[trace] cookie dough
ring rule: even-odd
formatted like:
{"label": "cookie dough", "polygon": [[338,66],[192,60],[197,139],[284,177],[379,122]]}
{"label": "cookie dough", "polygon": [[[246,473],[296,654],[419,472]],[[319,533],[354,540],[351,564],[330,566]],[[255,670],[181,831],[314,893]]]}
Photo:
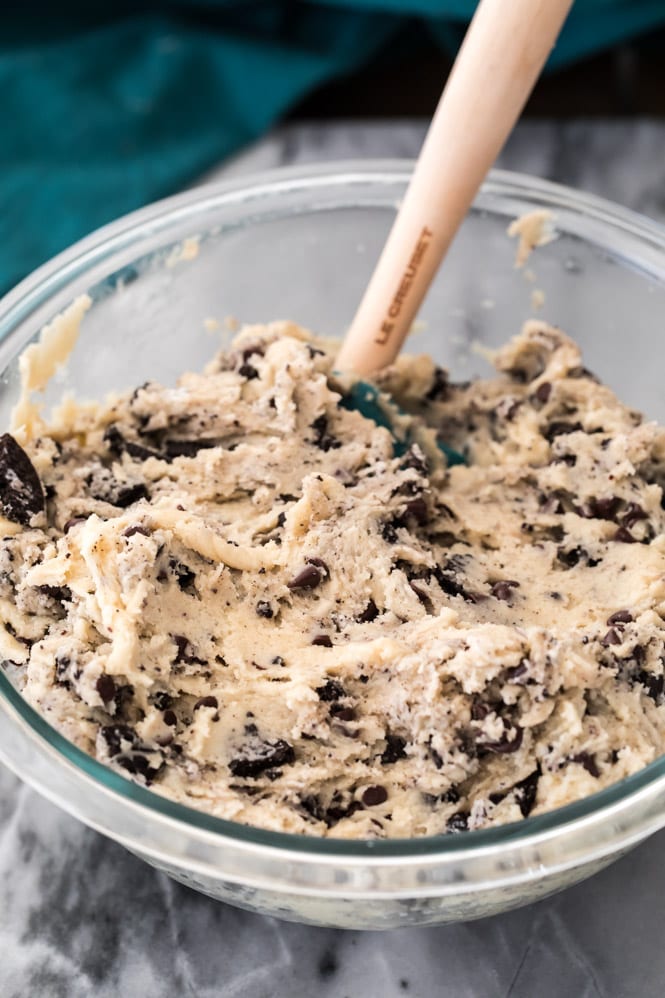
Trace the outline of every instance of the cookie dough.
{"label": "cookie dough", "polygon": [[[377,383],[402,409],[400,447],[388,431],[343,405],[330,349],[290,323],[247,328],[203,373],[185,373],[174,389],[151,383],[100,405],[65,400],[48,421],[24,398],[12,431],[0,439],[0,507],[4,517],[0,556],[0,654],[30,703],[76,745],[159,794],[224,818],[280,831],[349,838],[407,837],[459,832],[519,820],[593,793],[638,770],[664,752],[665,431],[623,405],[583,367],[576,344],[555,328],[533,321],[495,357],[495,377],[457,385],[427,357],[402,357]],[[436,438],[464,453],[469,464],[447,468]]]}

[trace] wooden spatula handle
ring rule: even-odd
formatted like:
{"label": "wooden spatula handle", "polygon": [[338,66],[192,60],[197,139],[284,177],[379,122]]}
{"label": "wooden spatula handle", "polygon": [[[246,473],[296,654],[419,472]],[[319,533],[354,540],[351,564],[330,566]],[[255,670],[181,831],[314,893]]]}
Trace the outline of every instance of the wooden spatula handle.
{"label": "wooden spatula handle", "polygon": [[368,375],[395,360],[435,273],[482,182],[513,127],[552,48],[573,0],[481,0],[471,23],[429,129],[406,195],[373,275],[337,359],[337,368]]}

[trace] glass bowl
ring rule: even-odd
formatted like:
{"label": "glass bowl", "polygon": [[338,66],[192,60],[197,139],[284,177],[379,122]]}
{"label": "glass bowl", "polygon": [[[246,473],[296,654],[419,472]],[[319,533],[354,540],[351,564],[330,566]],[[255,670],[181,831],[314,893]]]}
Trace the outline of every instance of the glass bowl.
{"label": "glass bowl", "polygon": [[[49,404],[68,389],[88,398],[135,386],[149,378],[172,382],[182,370],[202,366],[218,347],[220,334],[208,320],[231,315],[246,323],[289,317],[324,334],[341,335],[350,320],[405,189],[413,165],[408,162],[366,162],[287,170],[201,188],[146,208],[101,229],[35,272],[0,303],[0,418],[5,426],[18,393],[18,355],[44,323],[85,290],[94,300],[68,368],[45,395]],[[0,668],[0,757],[16,774],[56,804],[173,877],[206,894],[252,910],[312,924],[375,929],[482,917],[536,900],[592,874],[665,824],[665,757],[603,792],[553,812],[490,830],[411,840],[351,841],[278,834],[224,821],[170,802],[105,767],[72,746],[30,708]],[[460,379],[482,371],[486,364],[474,344],[495,347],[512,335],[531,314],[534,289],[546,297],[542,316],[570,332],[583,346],[586,363],[633,405],[665,422],[665,387],[658,360],[665,304],[665,230],[645,219],[593,197],[527,177],[495,171],[483,188],[429,294],[409,349],[430,352]],[[536,251],[522,272],[513,267],[514,249],[504,233],[510,219],[541,206],[555,211],[556,240]]]}

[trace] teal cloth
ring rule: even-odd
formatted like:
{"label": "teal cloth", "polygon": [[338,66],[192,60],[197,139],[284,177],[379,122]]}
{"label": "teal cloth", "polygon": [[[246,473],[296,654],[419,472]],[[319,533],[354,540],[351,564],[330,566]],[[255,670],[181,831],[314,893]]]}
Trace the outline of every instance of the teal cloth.
{"label": "teal cloth", "polygon": [[[272,0],[251,3],[228,0],[171,3],[103,2],[87,6],[26,0],[20,12],[13,4],[3,10],[0,37],[0,114],[0,293],[5,291],[35,267],[88,232],[118,216],[179,189],[261,133],[315,86],[353,71],[376,56],[417,45],[423,31],[453,53],[475,5],[474,0]],[[558,66],[665,23],[665,0],[578,0],[549,63]]]}

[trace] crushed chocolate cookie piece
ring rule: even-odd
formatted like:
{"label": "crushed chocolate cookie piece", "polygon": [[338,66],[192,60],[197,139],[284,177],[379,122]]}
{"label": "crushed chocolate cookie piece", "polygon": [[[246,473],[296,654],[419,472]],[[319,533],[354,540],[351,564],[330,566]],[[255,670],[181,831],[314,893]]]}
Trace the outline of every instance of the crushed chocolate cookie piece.
{"label": "crushed chocolate cookie piece", "polygon": [[404,516],[407,518],[411,518],[420,526],[426,525],[429,517],[429,513],[426,501],[421,495],[405,503]]}
{"label": "crushed chocolate cookie piece", "polygon": [[665,677],[662,673],[658,675],[641,669],[635,676],[636,681],[640,683],[645,689],[647,694],[655,703],[660,704],[663,702],[663,695],[665,688]]}
{"label": "crushed chocolate cookie piece", "polygon": [[381,763],[384,765],[390,765],[406,757],[406,741],[402,736],[389,733],[385,735],[386,747],[381,756]]}
{"label": "crushed chocolate cookie piece", "polygon": [[315,691],[321,701],[328,702],[333,702],[338,700],[347,696],[345,689],[339,681],[335,679],[328,679],[324,685],[316,687]]}
{"label": "crushed chocolate cookie piece", "polygon": [[583,430],[582,424],[578,422],[570,422],[562,421],[553,421],[542,431],[545,438],[548,442],[552,443],[555,437],[566,435]]}
{"label": "crushed chocolate cookie piece", "polygon": [[164,765],[163,757],[160,752],[142,743],[135,730],[127,725],[119,724],[100,727],[100,735],[106,744],[109,757],[118,765],[134,776],[140,776],[149,784],[159,775]]}
{"label": "crushed chocolate cookie piece", "polygon": [[505,729],[504,734],[500,740],[496,741],[484,741],[478,743],[479,748],[498,754],[510,754],[518,751],[522,745],[524,732],[521,727],[515,725],[514,727]]}
{"label": "crushed chocolate cookie piece", "polygon": [[426,394],[426,399],[430,401],[446,401],[449,396],[450,386],[449,381],[448,372],[442,368],[437,366],[434,370],[431,385]]}
{"label": "crushed chocolate cookie piece", "polygon": [[272,619],[274,616],[274,611],[272,605],[267,600],[259,600],[256,605],[256,612],[258,616],[267,619]]}
{"label": "crushed chocolate cookie piece", "polygon": [[370,599],[364,610],[356,619],[358,623],[372,623],[379,615],[379,611],[373,599]]}
{"label": "crushed chocolate cookie piece", "polygon": [[28,456],[11,434],[5,433],[0,436],[0,510],[5,517],[11,521],[27,527],[34,516],[45,511],[45,496],[40,478]]}
{"label": "crushed chocolate cookie piece", "polygon": [[571,757],[570,761],[580,765],[592,776],[597,779],[601,774],[596,762],[595,756],[594,756],[587,752],[581,752]]}
{"label": "crushed chocolate cookie piece", "polygon": [[169,567],[175,577],[178,587],[184,592],[188,590],[193,584],[196,578],[196,574],[193,570],[183,563],[172,557],[169,561]]}
{"label": "crushed chocolate cookie piece", "polygon": [[524,779],[515,784],[513,790],[516,801],[524,818],[528,817],[532,810],[535,804],[540,776],[540,769],[538,768]]}
{"label": "crushed chocolate cookie piece", "polygon": [[622,543],[635,543],[636,539],[625,526],[620,526],[613,536],[613,540]]}
{"label": "crushed chocolate cookie piece", "polygon": [[155,458],[159,460],[163,460],[163,456],[158,452],[142,445],[129,440],[125,438],[116,425],[112,424],[106,428],[103,438],[108,447],[111,454],[115,457],[119,457],[124,453],[135,460],[140,461],[145,461],[151,458]]}
{"label": "crushed chocolate cookie piece", "polygon": [[341,441],[332,435],[329,431],[329,420],[327,414],[322,414],[313,421],[311,428],[314,432],[312,443],[321,450],[326,452],[332,449],[339,449],[342,445]]}
{"label": "crushed chocolate cookie piece", "polygon": [[295,761],[295,753],[293,747],[283,739],[278,739],[274,742],[264,741],[256,738],[241,747],[238,755],[229,761],[228,767],[233,776],[243,778],[254,778],[262,774],[265,770],[291,764]]}
{"label": "crushed chocolate cookie piece", "polygon": [[468,827],[469,813],[466,811],[458,811],[450,816],[447,821],[446,827],[446,831],[453,834],[467,831]]}

